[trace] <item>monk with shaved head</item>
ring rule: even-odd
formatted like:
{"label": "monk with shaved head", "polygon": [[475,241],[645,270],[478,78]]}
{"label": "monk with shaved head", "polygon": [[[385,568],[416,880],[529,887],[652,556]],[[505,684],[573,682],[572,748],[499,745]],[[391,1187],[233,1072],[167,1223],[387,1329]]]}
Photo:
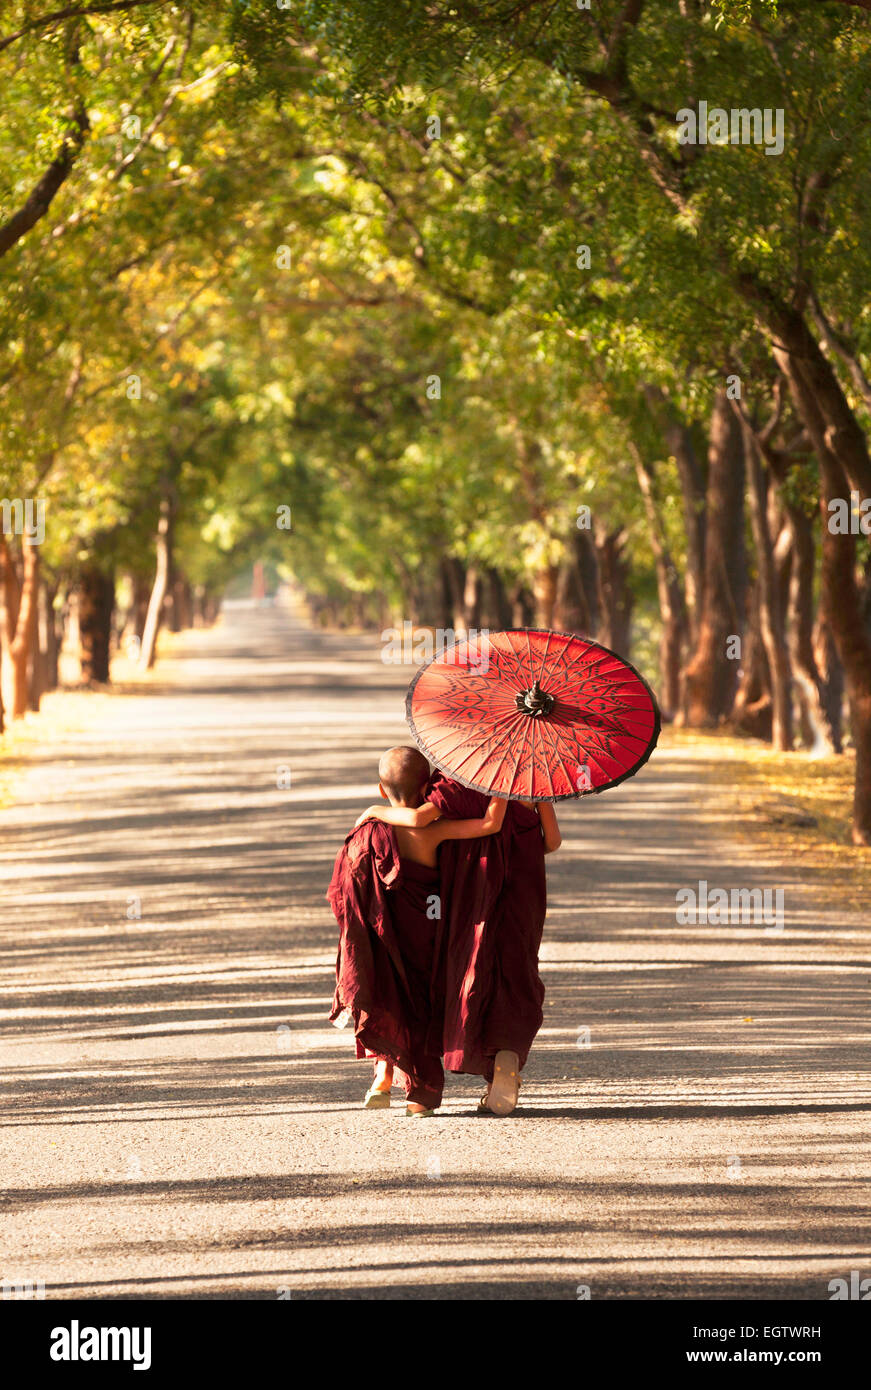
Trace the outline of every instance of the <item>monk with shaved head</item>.
{"label": "monk with shaved head", "polygon": [[380,759],[378,768],[379,788],[392,805],[418,807],[423,801],[430,774],[430,763],[416,747],[402,745],[387,750]]}
{"label": "monk with shaved head", "polygon": [[327,896],[340,927],[337,978],[331,1020],[339,1025],[353,1021],[358,1056],[375,1059],[375,1076],[363,1102],[367,1109],[388,1109],[394,1079],[405,1085],[407,1117],[430,1117],[441,1102],[444,1081],[440,1019],[434,1016],[433,1002],[440,992],[435,977],[441,908],[438,849],[447,840],[469,840],[496,834],[502,828],[507,802],[493,797],[482,816],[465,819],[441,819],[435,805],[421,809],[430,775],[429,762],[416,747],[402,745],[387,750],[378,762],[379,789],[400,823],[389,825],[378,819],[384,804],[371,807],[361,816],[338,855]]}

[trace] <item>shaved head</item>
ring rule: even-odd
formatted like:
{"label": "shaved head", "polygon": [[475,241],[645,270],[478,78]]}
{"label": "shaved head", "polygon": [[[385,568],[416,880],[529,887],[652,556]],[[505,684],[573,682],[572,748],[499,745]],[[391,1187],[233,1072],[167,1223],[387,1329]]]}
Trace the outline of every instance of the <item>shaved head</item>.
{"label": "shaved head", "polygon": [[424,786],[430,776],[430,768],[427,759],[417,748],[410,746],[397,746],[386,751],[380,758],[378,772],[380,781],[391,800],[415,803],[420,797]]}

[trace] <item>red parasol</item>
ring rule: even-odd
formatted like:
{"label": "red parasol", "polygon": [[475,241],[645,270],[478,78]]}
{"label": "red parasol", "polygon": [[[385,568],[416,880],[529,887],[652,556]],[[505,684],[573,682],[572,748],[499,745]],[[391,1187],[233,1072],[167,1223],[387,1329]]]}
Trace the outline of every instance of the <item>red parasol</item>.
{"label": "red parasol", "polygon": [[650,687],[633,666],[602,645],[574,634],[520,629],[462,639],[417,673],[406,695],[406,714],[414,739],[430,760],[447,776],[477,791],[509,797],[548,801],[600,792],[631,777],[649,759],[660,733],[660,715]]}

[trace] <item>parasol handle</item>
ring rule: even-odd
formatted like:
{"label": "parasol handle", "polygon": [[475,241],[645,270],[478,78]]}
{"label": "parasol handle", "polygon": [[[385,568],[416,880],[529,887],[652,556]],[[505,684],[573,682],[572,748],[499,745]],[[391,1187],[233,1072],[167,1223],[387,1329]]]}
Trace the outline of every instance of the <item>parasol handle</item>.
{"label": "parasol handle", "polygon": [[518,711],[533,717],[549,714],[553,707],[555,697],[541,689],[539,682],[535,680],[531,688],[516,695],[515,703]]}

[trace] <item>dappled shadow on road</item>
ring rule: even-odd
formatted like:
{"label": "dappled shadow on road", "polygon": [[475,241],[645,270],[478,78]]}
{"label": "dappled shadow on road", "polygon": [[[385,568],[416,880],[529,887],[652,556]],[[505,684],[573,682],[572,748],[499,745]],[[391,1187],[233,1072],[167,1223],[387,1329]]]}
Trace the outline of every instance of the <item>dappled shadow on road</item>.
{"label": "dappled shadow on road", "polygon": [[[498,1277],[444,1278],[445,1268],[472,1266],[470,1273],[488,1268],[488,1260],[438,1261],[420,1266],[419,1277],[401,1265],[375,1267],[371,1272],[377,1283],[358,1279],[359,1267],[354,1265],[354,1284],[348,1284],[349,1271],[338,1271],[332,1284],[325,1278],[300,1280],[291,1288],[286,1282],[298,1273],[278,1268],[252,1274],[242,1271],[226,1275],[216,1283],[214,1275],[165,1281],[155,1290],[153,1281],[131,1281],[120,1294],[116,1284],[59,1284],[47,1288],[47,1298],[92,1297],[101,1301],[150,1300],[181,1297],[198,1300],[273,1300],[290,1297],[295,1301],[559,1301],[591,1298],[589,1284],[578,1283],[591,1272],[583,1256],[552,1256],[547,1263],[565,1267],[564,1277],[517,1273],[544,1262],[522,1259],[491,1262],[502,1267]],[[762,1269],[741,1275],[728,1270],[728,1260],[714,1273],[692,1271],[689,1275],[651,1270],[621,1271],[619,1278],[612,1267],[600,1273],[594,1284],[596,1299],[649,1300],[817,1300],[830,1298],[826,1285],[831,1274],[840,1275],[840,1265],[814,1276],[791,1276],[780,1271],[768,1277]],[[216,1284],[210,1291],[202,1287],[203,1283]]]}
{"label": "dappled shadow on road", "polygon": [[[186,1282],[185,1296],[275,1297],[292,1287],[294,1297],[438,1297],[461,1282],[470,1297],[523,1297],[523,1290],[537,1288],[539,1297],[579,1297],[581,1280],[595,1297],[826,1297],[828,1278],[867,1261],[871,1243],[862,1179],[822,1185],[809,1179],[787,1183],[780,1190],[759,1182],[652,1180],[642,1184],[612,1179],[489,1175],[486,1201],[502,1213],[497,1226],[486,1211],[472,1215],[482,1190],[476,1174],[442,1174],[435,1183],[421,1173],[396,1179],[358,1171],[349,1201],[349,1176],[332,1173],[241,1174],[212,1179],[87,1183],[8,1191],[9,1213],[47,1203],[61,1211],[76,1209],[69,1204],[105,1201],[142,1212],[152,1206],[163,1214],[163,1234],[148,1241],[148,1253],[163,1269],[150,1277],[52,1283],[47,1296],[119,1297],[119,1283],[139,1296],[173,1297],[175,1283]],[[144,1244],[133,1234],[87,1244],[82,1253],[94,1268],[135,1262]],[[180,1212],[191,1204],[229,1211],[223,1234],[192,1235]],[[438,1200],[430,1220],[415,1219],[411,1243],[404,1211],[436,1190]],[[194,1267],[198,1257],[209,1258],[210,1274],[173,1276],[173,1266]],[[252,1213],[283,1212],[284,1228],[250,1221]],[[270,1264],[241,1272],[240,1254],[255,1262],[265,1253]],[[367,1221],[374,1204],[385,1214]],[[595,1253],[604,1241],[611,1252]]]}
{"label": "dappled shadow on road", "polygon": [[[558,1119],[583,1125],[608,1119],[658,1124],[665,1120],[751,1119],[765,1116],[832,1115],[871,1111],[871,1081],[853,1074],[839,1085],[834,1079],[841,1061],[841,1048],[809,1041],[804,1049],[749,1058],[723,1048],[662,1049],[615,1046],[569,1074],[571,1055],[567,1048],[537,1051],[512,1126]],[[226,1024],[221,1032],[233,1055],[214,1056],[214,1035],[202,1043],[203,1060],[129,1057],[95,1064],[70,1061],[61,1068],[11,1063],[4,1070],[0,1127],[94,1122],[117,1125],[130,1121],[164,1120],[173,1114],[213,1118],[252,1114],[252,1106],[279,1114],[356,1114],[368,1074],[367,1064],[348,1064],[341,1049],[322,1057],[313,1052],[292,1061],[280,1045],[287,1036],[301,1054],[303,1043],[275,1030],[269,1052],[252,1051],[252,1033],[230,1033]],[[451,1124],[473,1113],[477,1095],[464,1103],[455,1092],[473,1090],[472,1078],[458,1078],[449,1084],[439,1123]],[[139,1035],[139,1051],[174,1046],[176,1033],[160,1039]],[[492,1117],[474,1117],[478,1125],[494,1123]],[[114,1042],[134,1041],[117,1033]]]}
{"label": "dappled shadow on road", "polygon": [[[681,1203],[704,1205],[726,1226],[739,1212],[756,1207],[768,1210],[772,1189],[766,1184],[707,1181],[647,1182],[642,1189],[636,1182],[562,1176],[549,1179],[511,1174],[510,1178],[493,1177],[492,1190],[494,1196],[532,1191],[565,1199],[595,1197],[590,1210],[598,1213],[577,1224],[569,1217],[531,1222],[502,1222],[499,1233],[509,1238],[534,1228],[544,1235],[576,1224],[590,1230],[616,1224],[631,1227],[649,1207],[648,1217],[667,1201],[676,1203],[676,1230],[690,1219],[688,1209],[680,1215]],[[93,1182],[36,1188],[4,1189],[4,1201],[17,1207],[90,1198],[184,1202],[273,1202],[315,1197],[323,1201],[348,1197],[349,1176],[319,1173],[298,1173],[288,1176],[239,1174],[228,1177],[188,1180]],[[357,1223],[343,1231],[326,1222],[321,1228],[308,1222],[304,1231],[260,1231],[234,1243],[262,1243],[270,1248],[300,1244],[349,1244],[357,1241],[362,1230],[372,1242],[390,1241],[395,1235],[396,1222],[379,1222],[363,1228]],[[785,1190],[796,1217],[783,1231],[805,1230],[807,1240],[821,1239],[824,1233],[813,1228],[818,1214],[832,1211],[827,1202],[821,1201],[812,1181],[787,1184]],[[397,1201],[416,1191],[433,1191],[433,1180],[424,1173],[397,1179],[368,1174],[355,1176],[356,1198],[378,1193],[391,1194]],[[439,1193],[472,1194],[478,1186],[474,1175],[439,1174]],[[443,1221],[415,1223],[416,1236],[423,1242],[430,1236],[444,1239],[451,1231]],[[852,1225],[837,1234],[837,1244],[871,1232],[871,1216],[866,1210],[858,1226]],[[858,1177],[839,1184],[860,1199],[864,1182]],[[773,1228],[769,1224],[746,1234],[753,1240],[767,1239]],[[692,1236],[706,1239],[713,1231],[693,1229]],[[615,1217],[611,1212],[622,1209],[622,1215]]]}

